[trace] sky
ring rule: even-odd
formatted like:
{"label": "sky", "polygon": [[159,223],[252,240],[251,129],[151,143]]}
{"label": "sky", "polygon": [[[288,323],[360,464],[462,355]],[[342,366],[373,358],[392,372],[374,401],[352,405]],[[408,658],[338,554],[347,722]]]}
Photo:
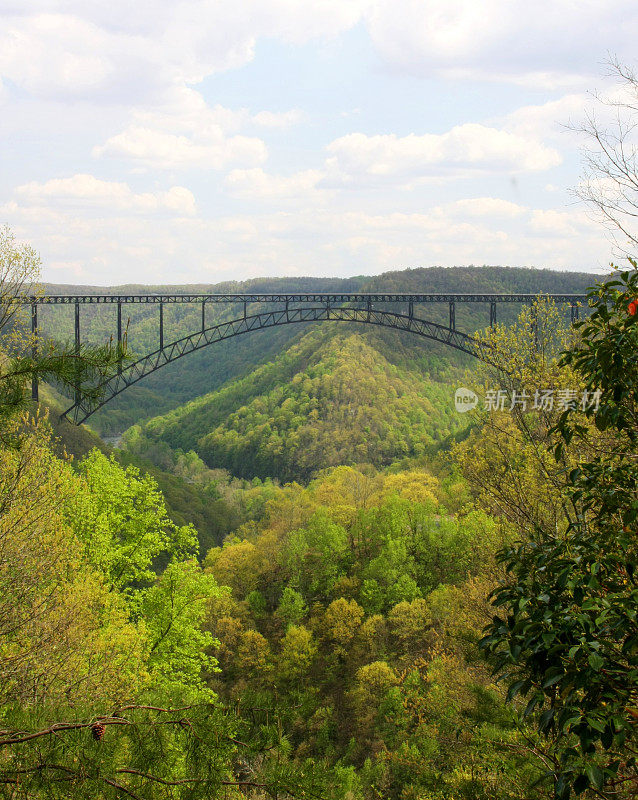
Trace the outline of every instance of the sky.
{"label": "sky", "polygon": [[414,267],[491,264],[602,272],[614,256],[607,232],[572,194],[582,179],[582,137],[573,130],[597,104],[595,93],[612,96],[616,89],[607,64],[611,56],[634,68],[638,8],[633,0],[123,0],[0,0],[0,220],[41,253],[45,281],[110,286],[129,283],[211,283],[265,276],[353,276]]}

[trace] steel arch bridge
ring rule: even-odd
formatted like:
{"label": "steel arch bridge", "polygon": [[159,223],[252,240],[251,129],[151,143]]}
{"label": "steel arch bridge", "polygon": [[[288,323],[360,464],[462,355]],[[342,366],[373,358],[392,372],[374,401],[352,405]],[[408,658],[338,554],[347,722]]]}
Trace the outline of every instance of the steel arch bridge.
{"label": "steel arch bridge", "polygon": [[[117,342],[123,342],[122,307],[129,304],[152,304],[158,306],[159,348],[128,364],[119,366],[116,374],[99,384],[99,399],[83,395],[80,388],[76,391],[75,402],[62,414],[79,425],[112,399],[148,375],[180,358],[217,342],[258,330],[299,323],[330,321],[370,324],[408,332],[445,344],[489,363],[490,357],[489,347],[478,339],[456,329],[455,313],[457,304],[475,303],[490,304],[490,326],[496,325],[496,312],[498,304],[531,304],[542,295],[523,294],[303,293],[259,294],[157,295],[63,295],[23,298],[23,303],[31,304],[31,324],[34,335],[38,330],[38,306],[43,305],[73,305],[75,310],[75,348],[79,352],[81,342],[80,307],[87,304],[115,305],[117,309]],[[164,342],[164,306],[176,303],[201,304],[201,324],[198,330],[168,343]],[[219,304],[240,304],[240,317],[210,326],[206,323],[206,305]],[[415,315],[415,308],[432,304],[448,304],[448,326],[436,323]],[[542,294],[544,298],[570,306],[572,322],[578,318],[578,307],[587,302],[586,295],[566,294]],[[32,398],[38,400],[38,385],[35,379],[32,386]],[[248,306],[259,303],[256,313],[249,313]],[[395,310],[398,303],[401,310]]]}

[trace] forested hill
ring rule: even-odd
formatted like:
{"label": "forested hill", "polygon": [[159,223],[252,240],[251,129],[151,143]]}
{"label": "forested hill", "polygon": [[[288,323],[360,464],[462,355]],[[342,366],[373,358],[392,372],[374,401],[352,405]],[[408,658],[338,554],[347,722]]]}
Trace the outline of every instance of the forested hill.
{"label": "forested hill", "polygon": [[582,272],[569,272],[544,269],[489,266],[476,266],[443,268],[439,267],[409,269],[385,272],[378,276],[369,277],[365,281],[365,291],[412,292],[447,292],[470,293],[487,292],[500,293],[580,293],[599,280],[600,276]]}
{"label": "forested hill", "polygon": [[161,292],[225,293],[240,292],[262,293],[275,292],[369,291],[496,292],[580,292],[593,283],[599,276],[584,272],[529,268],[517,268],[497,266],[468,266],[464,267],[422,267],[388,271],[376,276],[356,276],[348,278],[329,277],[325,278],[303,277],[255,278],[244,281],[228,281],[211,284],[177,284],[167,285],[129,284],[117,286],[99,286],[60,284],[49,283],[44,286],[49,294],[88,294],[92,293],[109,294],[139,294]]}
{"label": "forested hill", "polygon": [[[542,292],[553,293],[582,292],[598,278],[586,273],[500,267],[469,267],[447,268],[432,267],[388,272],[375,277],[360,276],[347,279],[283,278],[182,286],[133,286],[103,287],[46,285],[49,294],[189,292],[373,291],[472,292]],[[273,359],[304,334],[309,326],[284,326],[231,339],[193,354],[164,368],[128,390],[91,418],[91,425],[102,434],[119,433],[133,424],[219,388],[228,381],[245,375],[258,366]],[[158,312],[156,306],[125,306],[131,352],[147,352],[158,345]],[[405,344],[410,337],[392,338],[389,332],[383,336],[387,351],[412,348],[408,360],[424,359],[427,372],[447,363],[456,357],[451,350],[429,343]],[[107,306],[82,306],[82,332],[95,342],[102,341],[114,332],[115,309]],[[200,323],[199,306],[165,306],[165,338],[169,340],[197,329]],[[58,338],[70,340],[73,332],[73,308],[41,309],[39,321],[44,332]],[[461,330],[472,330],[487,324],[490,312],[482,308],[469,309],[458,307],[457,324]],[[239,315],[237,306],[215,306],[207,309],[207,322],[212,325]],[[428,309],[429,319],[443,322],[448,308]],[[503,321],[512,322],[515,312],[513,307]]]}
{"label": "forested hill", "polygon": [[313,330],[285,352],[242,379],[188,403],[127,433],[127,446],[145,456],[159,443],[184,451],[195,450],[211,468],[223,467],[236,476],[306,481],[320,469],[341,464],[366,463],[383,466],[405,457],[422,455],[460,428],[464,419],[454,413],[451,390],[445,382],[430,379],[417,370],[395,366],[359,336],[332,324]]}

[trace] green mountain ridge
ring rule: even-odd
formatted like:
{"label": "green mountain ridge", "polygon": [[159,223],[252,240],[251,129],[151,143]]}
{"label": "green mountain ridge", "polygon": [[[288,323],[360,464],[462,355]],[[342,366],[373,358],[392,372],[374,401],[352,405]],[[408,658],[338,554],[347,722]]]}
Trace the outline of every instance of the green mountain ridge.
{"label": "green mountain ridge", "polygon": [[127,434],[124,441],[133,449],[141,449],[140,438],[183,451],[195,450],[210,468],[223,468],[241,478],[275,478],[306,481],[319,470],[340,464],[369,463],[381,468],[405,457],[421,457],[463,426],[463,422],[454,411],[449,383],[433,380],[418,370],[395,365],[363,338],[330,323],[308,333],[276,359],[257,368],[247,376],[151,420]]}

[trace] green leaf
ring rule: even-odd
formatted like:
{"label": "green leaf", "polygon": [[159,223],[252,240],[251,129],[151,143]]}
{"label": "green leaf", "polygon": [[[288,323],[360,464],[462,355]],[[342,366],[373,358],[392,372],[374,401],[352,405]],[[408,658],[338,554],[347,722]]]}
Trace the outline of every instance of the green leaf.
{"label": "green leaf", "polygon": [[582,772],[576,779],[573,786],[575,793],[578,795],[582,794],[589,787],[590,783],[589,779],[587,775]]}
{"label": "green leaf", "polygon": [[604,782],[604,777],[603,773],[598,766],[591,764],[586,766],[585,770],[586,774],[589,779],[590,783],[598,790],[602,789]]}
{"label": "green leaf", "polygon": [[564,676],[564,672],[562,670],[558,673],[550,676],[551,677],[546,678],[542,685],[542,688],[547,688],[559,682]]}

